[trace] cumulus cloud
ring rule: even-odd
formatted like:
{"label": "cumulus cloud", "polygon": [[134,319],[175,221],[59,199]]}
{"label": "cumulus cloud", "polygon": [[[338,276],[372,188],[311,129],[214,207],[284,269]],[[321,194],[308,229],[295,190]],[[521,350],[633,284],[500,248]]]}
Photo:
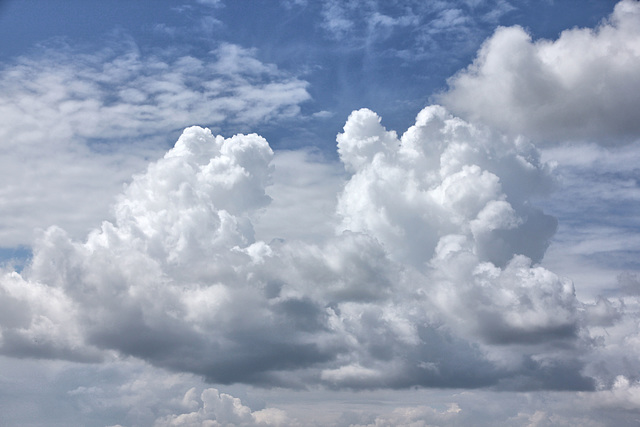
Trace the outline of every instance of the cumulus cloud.
{"label": "cumulus cloud", "polygon": [[[254,134],[223,138],[202,127],[187,128],[172,149],[131,181],[113,206],[114,218],[94,230],[81,242],[55,226],[39,235],[32,262],[21,272],[5,271],[0,282],[1,306],[22,308],[3,312],[0,318],[2,354],[14,356],[91,361],[117,354],[142,359],[158,367],[196,374],[212,382],[303,388],[314,384],[336,389],[403,388],[414,386],[514,389],[592,389],[597,379],[625,373],[620,360],[609,362],[611,372],[596,369],[585,356],[600,333],[589,326],[620,324],[620,334],[634,324],[620,322],[615,309],[587,308],[575,297],[573,284],[539,265],[557,222],[530,203],[533,197],[546,194],[552,182],[551,170],[527,140],[508,138],[454,117],[440,106],[429,106],[418,115],[415,125],[400,137],[382,127],[380,117],[368,109],[353,112],[338,139],[338,151],[348,175],[334,206],[335,234],[327,228],[278,236],[279,225],[270,229],[270,241],[258,239],[254,227],[275,205],[268,190],[274,175],[273,152],[264,138]],[[252,415],[222,395],[211,392],[201,399],[239,409],[249,421]],[[207,405],[161,422],[207,418]],[[317,206],[310,204],[283,219],[291,222]],[[303,165],[309,161],[291,153],[285,154]],[[592,356],[604,361],[608,349]],[[274,198],[287,193],[282,189],[270,193]],[[326,167],[315,169],[326,176]]]}
{"label": "cumulus cloud", "polygon": [[483,45],[473,63],[449,80],[449,90],[440,96],[439,100],[457,114],[475,121],[480,120],[499,129],[516,134],[524,134],[539,140],[553,143],[569,140],[590,140],[605,145],[614,145],[637,139],[640,132],[639,106],[636,94],[640,89],[640,77],[636,71],[640,66],[640,3],[634,0],[623,0],[617,4],[611,16],[595,29],[577,28],[563,31],[557,40],[533,40],[522,27],[500,27]]}
{"label": "cumulus cloud", "polygon": [[159,158],[184,127],[193,124],[242,127],[298,115],[300,103],[310,99],[305,82],[255,58],[255,52],[230,44],[221,44],[208,55],[198,58],[184,54],[165,53],[161,55],[142,54],[135,44],[122,37],[116,37],[111,48],[89,53],[59,43],[48,46],[37,53],[17,58],[0,68],[0,136],[5,152],[0,165],[0,177],[4,184],[0,192],[2,207],[0,236],[1,246],[31,245],[34,237],[31,230],[57,224],[79,239],[103,219],[114,197],[133,173],[142,171],[150,159]]}
{"label": "cumulus cloud", "polygon": [[173,427],[208,426],[212,427],[235,426],[292,426],[285,412],[278,409],[272,408],[255,411],[244,405],[241,400],[226,393],[221,393],[215,388],[205,389],[198,398],[195,388],[191,388],[184,396],[183,403],[186,407],[195,407],[196,411],[180,414],[169,415],[156,420],[153,427]]}
{"label": "cumulus cloud", "polygon": [[[578,334],[577,302],[572,283],[535,264],[540,261],[556,227],[556,220],[531,206],[530,199],[549,190],[552,181],[549,167],[542,162],[533,146],[521,139],[508,139],[454,117],[441,107],[426,107],[419,115],[415,125],[400,138],[382,127],[378,116],[367,110],[354,112],[345,126],[345,132],[338,137],[338,150],[345,165],[353,174],[339,200],[338,211],[343,217],[342,228],[367,233],[381,242],[395,261],[411,265],[423,272],[429,285],[417,290],[418,294],[429,295],[429,300],[457,333],[486,344],[550,343],[556,341],[575,342]],[[564,386],[589,387],[575,371],[564,379]],[[509,365],[512,355],[494,355],[502,363]],[[568,368],[552,362],[546,365],[552,372]]]}
{"label": "cumulus cloud", "polygon": [[552,184],[549,166],[541,162],[538,153],[532,145],[521,139],[513,141],[453,117],[443,107],[434,106],[425,108],[418,116],[416,123],[399,139],[395,132],[384,129],[378,116],[369,110],[354,112],[345,126],[345,132],[338,136],[338,150],[347,170],[354,172],[339,200],[338,211],[343,217],[343,229],[366,232],[378,238],[398,260],[420,266],[432,259],[438,245],[446,245],[446,241],[472,239],[475,253],[482,259],[504,267],[514,254],[526,255],[536,262],[541,259],[549,239],[555,233],[556,221],[530,205],[529,198],[546,193]]}
{"label": "cumulus cloud", "polygon": [[640,384],[636,381],[631,381],[626,377],[621,375],[616,377],[611,389],[599,391],[595,393],[586,395],[582,395],[590,404],[599,408],[622,409],[640,411]]}

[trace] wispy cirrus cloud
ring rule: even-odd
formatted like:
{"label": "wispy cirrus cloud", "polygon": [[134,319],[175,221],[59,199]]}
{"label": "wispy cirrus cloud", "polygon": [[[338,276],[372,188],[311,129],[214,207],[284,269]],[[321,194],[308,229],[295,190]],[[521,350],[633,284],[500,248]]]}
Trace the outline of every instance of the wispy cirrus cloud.
{"label": "wispy cirrus cloud", "polygon": [[[507,1],[491,1],[469,2],[462,1],[446,2],[395,2],[357,1],[342,2],[329,0],[323,3],[322,10],[323,21],[321,26],[329,36],[353,47],[359,47],[369,50],[373,49],[380,54],[396,56],[408,61],[422,60],[444,49],[451,53],[462,55],[471,50],[475,50],[476,44],[485,37],[485,26],[495,25],[502,16],[515,8]],[[403,33],[402,40],[398,39],[399,33]],[[393,48],[386,42],[393,41]]]}

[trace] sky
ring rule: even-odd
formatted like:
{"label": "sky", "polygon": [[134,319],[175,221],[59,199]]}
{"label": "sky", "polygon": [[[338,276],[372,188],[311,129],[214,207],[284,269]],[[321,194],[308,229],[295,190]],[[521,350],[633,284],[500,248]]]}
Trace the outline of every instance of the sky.
{"label": "sky", "polygon": [[378,0],[160,0],[154,1],[0,0],[0,424],[6,426],[636,426],[640,419],[640,4],[638,0]]}

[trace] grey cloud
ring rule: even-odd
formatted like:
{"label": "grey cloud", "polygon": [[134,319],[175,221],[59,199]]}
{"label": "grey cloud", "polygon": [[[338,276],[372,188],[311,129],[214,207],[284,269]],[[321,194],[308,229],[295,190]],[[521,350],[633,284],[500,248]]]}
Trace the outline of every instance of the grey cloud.
{"label": "grey cloud", "polygon": [[501,382],[500,387],[507,390],[540,390],[585,391],[591,391],[595,390],[595,381],[591,378],[585,376],[582,371],[584,365],[580,360],[568,358],[563,360],[547,361],[540,361],[528,357],[524,359],[523,368],[516,375]]}
{"label": "grey cloud", "polygon": [[[633,426],[637,415],[638,382],[628,377],[614,378],[608,388],[592,392],[569,393],[562,391],[521,392],[514,390],[497,392],[485,389],[419,389],[364,391],[356,393],[346,390],[269,390],[235,386],[211,386],[188,374],[169,373],[132,358],[108,361],[102,364],[77,364],[69,362],[0,358],[3,367],[1,408],[4,423],[11,425],[23,425],[29,423],[35,426],[80,424],[105,426],[194,425],[213,424],[234,425],[325,426],[339,427],[387,425],[402,426],[455,425],[504,426],[540,425],[549,426]],[[33,400],[20,399],[20,393],[32,392]],[[33,378],[31,383],[24,378]]]}

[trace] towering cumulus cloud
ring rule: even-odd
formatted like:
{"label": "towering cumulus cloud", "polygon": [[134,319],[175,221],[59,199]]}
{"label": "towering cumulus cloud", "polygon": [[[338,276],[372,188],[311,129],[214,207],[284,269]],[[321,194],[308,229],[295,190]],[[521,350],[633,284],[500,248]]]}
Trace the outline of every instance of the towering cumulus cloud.
{"label": "towering cumulus cloud", "polygon": [[[521,139],[512,140],[452,117],[442,106],[426,107],[419,115],[415,124],[400,138],[382,127],[378,116],[368,110],[354,111],[338,139],[339,152],[345,165],[353,174],[339,200],[338,211],[343,217],[343,228],[368,234],[382,243],[393,260],[405,266],[411,266],[422,274],[407,285],[421,301],[422,308],[447,325],[445,329],[478,344],[518,345],[525,344],[538,352],[555,341],[576,342],[578,330],[577,304],[571,283],[534,264],[540,261],[556,226],[556,220],[531,206],[530,199],[549,190],[552,183],[549,167],[541,162],[535,147]],[[484,355],[492,360],[494,368],[514,356],[507,347],[492,348],[484,346]],[[587,383],[574,371],[575,379],[564,378],[566,387],[584,387]],[[555,361],[545,366],[552,371],[559,367]],[[527,350],[516,357],[533,357]]]}
{"label": "towering cumulus cloud", "polygon": [[530,144],[520,140],[514,142],[453,117],[441,107],[433,106],[425,109],[419,114],[415,125],[399,140],[394,132],[387,132],[380,124],[380,118],[368,110],[354,111],[345,127],[345,132],[338,137],[340,157],[348,170],[355,172],[341,197],[338,210],[344,218],[344,229],[368,232],[384,243],[393,256],[404,262],[421,265],[432,259],[438,245],[454,237],[474,241],[474,251],[480,259],[503,267],[515,254],[525,255],[537,262],[541,259],[549,239],[555,231],[556,221],[529,205],[529,198],[549,189],[551,182],[548,168],[540,162],[537,152]]}
{"label": "towering cumulus cloud", "polygon": [[[532,197],[546,194],[552,184],[551,172],[528,141],[508,138],[450,115],[443,107],[431,106],[419,113],[416,123],[401,137],[381,126],[381,119],[370,110],[353,111],[338,139],[338,151],[349,176],[338,199],[336,214],[342,219],[337,233],[318,242],[275,239],[269,243],[254,239],[253,223],[271,202],[264,189],[271,183],[273,153],[266,141],[258,135],[239,135],[226,139],[197,126],[186,129],[172,150],[131,182],[114,206],[115,222],[105,222],[82,242],[72,240],[61,228],[50,228],[39,238],[31,264],[21,272],[5,271],[0,281],[0,349],[4,355],[87,361],[129,355],[170,370],[195,373],[212,382],[294,387],[317,385],[334,388],[489,387],[500,389],[593,389],[595,379],[585,375],[591,342],[587,329],[617,309],[587,308],[575,298],[572,283],[539,266],[557,221],[532,205]],[[208,392],[201,401],[234,406],[226,396]],[[204,418],[206,408],[188,416]],[[237,417],[257,417],[245,412]],[[611,379],[622,372],[608,372]]]}

